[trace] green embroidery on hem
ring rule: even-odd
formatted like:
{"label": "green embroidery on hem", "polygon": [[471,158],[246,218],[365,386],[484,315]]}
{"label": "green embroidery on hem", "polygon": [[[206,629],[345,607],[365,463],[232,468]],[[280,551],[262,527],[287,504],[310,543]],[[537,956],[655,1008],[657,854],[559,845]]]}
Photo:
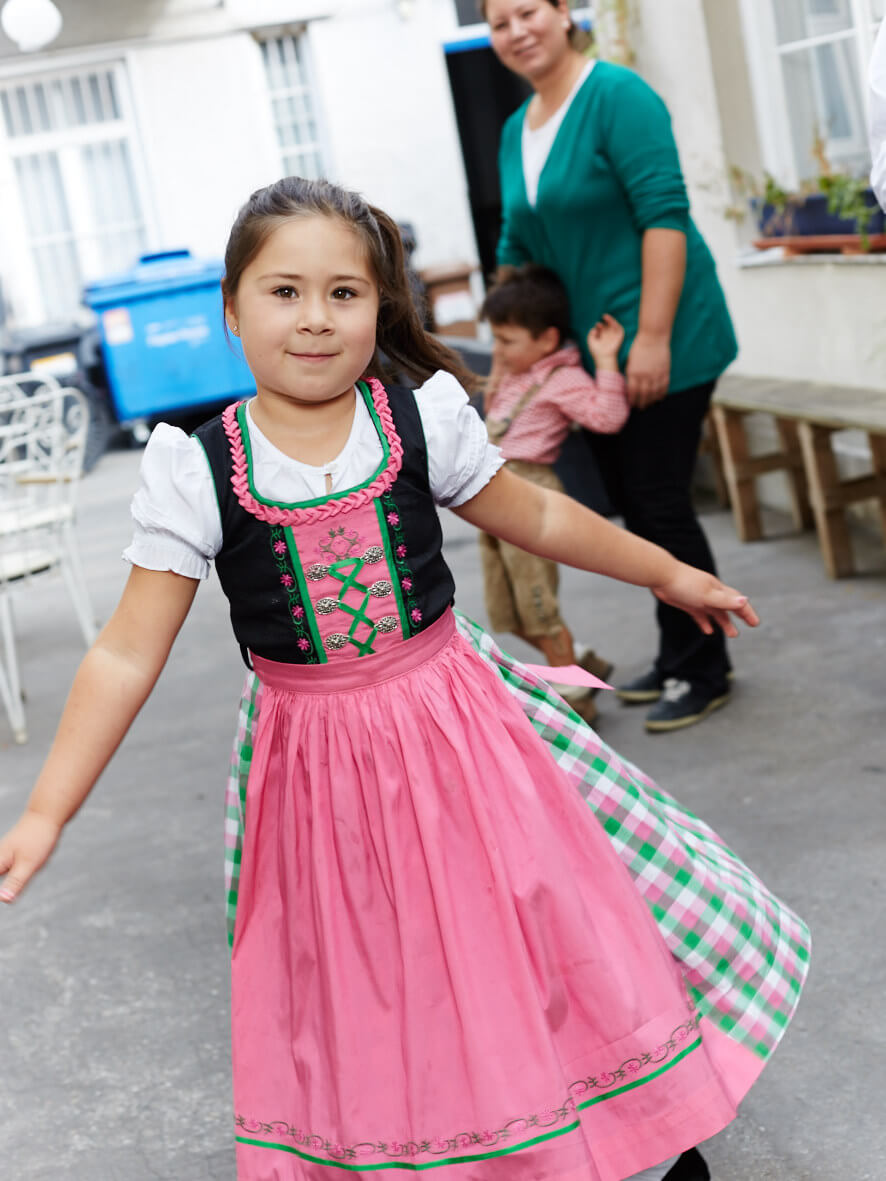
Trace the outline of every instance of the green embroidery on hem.
{"label": "green embroidery on hem", "polygon": [[565,1127],[536,1137],[520,1144],[496,1151],[459,1157],[448,1157],[423,1163],[403,1162],[388,1162],[372,1164],[347,1164],[343,1162],[320,1158],[304,1152],[291,1146],[236,1136],[235,1141],[242,1144],[275,1149],[289,1153],[309,1162],[353,1172],[377,1171],[387,1169],[398,1169],[412,1171],[421,1171],[443,1166],[470,1163],[506,1156],[532,1147],[540,1143],[556,1138],[579,1128],[581,1121],[575,1121]]}
{"label": "green embroidery on hem", "polygon": [[[329,1136],[305,1132],[283,1120],[269,1122],[253,1120],[237,1115],[234,1126],[245,1131],[287,1135],[296,1142],[327,1153],[329,1159],[309,1156],[296,1147],[255,1140],[251,1142],[291,1152],[316,1162],[359,1171],[362,1166],[340,1164],[345,1159],[355,1161],[364,1156],[385,1156],[398,1161],[403,1156],[436,1156],[436,1160],[425,1164],[365,1164],[364,1170],[391,1167],[425,1168],[444,1162],[441,1154],[476,1145],[494,1145],[512,1140],[529,1128],[553,1128],[554,1123],[565,1125],[542,1135],[543,1140],[568,1131],[574,1122],[567,1126],[563,1123],[579,1112],[606,1100],[616,1097],[654,1080],[678,1063],[703,1043],[700,1035],[688,1046],[678,1052],[677,1045],[693,1031],[697,1031],[697,1017],[678,1027],[654,1050],[627,1058],[615,1069],[574,1081],[569,1088],[569,1095],[563,1105],[540,1113],[513,1118],[496,1131],[460,1132],[454,1136],[422,1140],[362,1141],[346,1145],[334,1142]],[[528,1145],[524,1143],[469,1158],[447,1157],[450,1164],[462,1159],[484,1159],[516,1151]],[[578,1097],[588,1091],[603,1092],[579,1104]],[[648,1071],[619,1087],[617,1082],[643,1071]]]}
{"label": "green embroidery on hem", "polygon": [[621,1087],[581,1103],[576,1103],[576,1110],[581,1111],[641,1086],[655,1079],[671,1069],[675,1066],[690,1053],[702,1046],[702,1039],[700,1035],[695,1042],[680,1053],[671,1061],[652,1073],[628,1083]]}

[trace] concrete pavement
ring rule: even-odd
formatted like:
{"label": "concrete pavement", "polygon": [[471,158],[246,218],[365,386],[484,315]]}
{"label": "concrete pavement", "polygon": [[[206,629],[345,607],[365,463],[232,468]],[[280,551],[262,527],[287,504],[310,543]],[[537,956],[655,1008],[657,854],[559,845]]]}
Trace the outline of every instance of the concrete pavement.
{"label": "concrete pavement", "polygon": [[[20,1181],[233,1181],[221,834],[223,786],[242,670],[215,579],[202,589],[156,692],[53,860],[16,907],[0,910],[0,1063],[0,1158],[5,1176]],[[794,1025],[734,1124],[705,1148],[716,1181],[879,1181],[886,1179],[886,1019],[882,1002],[886,963],[882,916],[886,846],[886,723],[883,670],[886,653],[886,553],[877,538],[859,539],[861,576],[836,584],[825,577],[814,538],[792,536],[782,518],[769,518],[780,538],[748,547],[736,542],[729,514],[713,509],[704,514],[725,578],[750,593],[764,623],[733,645],[737,674],[732,704],[699,727],[663,737],[644,734],[640,712],[604,699],[599,728],[604,737],[707,819],[812,926],[815,941],[811,979]],[[38,579],[15,601],[31,741],[12,747],[6,718],[0,715],[0,829],[14,821],[47,748],[83,645],[62,585]],[[108,618],[127,574],[118,554],[128,540],[128,498],[136,479],[139,454],[119,451],[106,456],[83,484],[79,539],[98,616]],[[563,608],[578,635],[616,659],[622,676],[642,670],[652,653],[654,627],[647,592],[566,570]],[[471,529],[446,513],[447,546],[463,610],[483,620],[480,576]]]}

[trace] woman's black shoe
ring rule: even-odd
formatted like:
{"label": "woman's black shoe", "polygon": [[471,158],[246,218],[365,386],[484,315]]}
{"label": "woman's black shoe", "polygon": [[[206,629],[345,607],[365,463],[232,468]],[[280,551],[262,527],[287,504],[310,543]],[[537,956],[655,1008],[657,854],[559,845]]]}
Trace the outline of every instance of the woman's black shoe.
{"label": "woman's black shoe", "polygon": [[710,1181],[710,1172],[704,1159],[696,1148],[692,1148],[681,1155],[675,1164],[664,1177],[663,1181]]}

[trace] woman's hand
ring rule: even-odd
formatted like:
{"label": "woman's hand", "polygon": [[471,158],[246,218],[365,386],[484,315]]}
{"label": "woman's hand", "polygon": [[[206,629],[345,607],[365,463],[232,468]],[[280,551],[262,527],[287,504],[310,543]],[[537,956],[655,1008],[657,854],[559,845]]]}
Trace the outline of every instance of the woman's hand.
{"label": "woman's hand", "polygon": [[664,397],[669,388],[671,364],[671,353],[669,340],[663,336],[655,336],[638,332],[630,350],[626,366],[627,394],[630,404],[637,409],[643,409]]}
{"label": "woman's hand", "polygon": [[712,634],[715,624],[719,625],[727,636],[734,637],[738,635],[738,631],[731,617],[732,613],[750,626],[757,626],[759,618],[747,599],[736,590],[725,585],[713,575],[694,568],[683,563],[678,563],[674,573],[665,582],[650,588],[659,600],[667,604],[683,610],[692,617],[705,634]]}
{"label": "woman's hand", "polygon": [[29,881],[48,859],[55,847],[61,834],[61,826],[42,813],[26,810],[16,825],[0,840],[0,876],[5,875],[5,879],[0,887],[0,901],[10,903],[18,896]]}
{"label": "woman's hand", "polygon": [[594,361],[597,370],[619,371],[618,356],[625,337],[624,327],[610,314],[604,314],[600,321],[592,327],[587,337],[588,349]]}

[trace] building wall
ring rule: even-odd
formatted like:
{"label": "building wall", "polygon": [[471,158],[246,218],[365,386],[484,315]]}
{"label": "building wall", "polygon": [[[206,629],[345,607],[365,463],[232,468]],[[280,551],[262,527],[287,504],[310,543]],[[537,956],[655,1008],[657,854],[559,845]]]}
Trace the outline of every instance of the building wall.
{"label": "building wall", "polygon": [[156,245],[162,248],[187,247],[199,256],[220,257],[236,211],[252,190],[276,178],[278,171],[276,146],[262,63],[255,40],[247,33],[234,33],[209,40],[147,46],[128,53],[129,74],[151,204]]}
{"label": "building wall", "polygon": [[[281,168],[262,61],[254,32],[271,34],[306,29],[321,121],[329,151],[329,178],[358,189],[396,218],[414,223],[419,243],[418,265],[477,260],[442,44],[456,26],[454,0],[293,0],[228,0],[227,5],[208,5],[202,0],[151,1],[148,6],[117,4],[107,26],[109,41],[0,61],[0,81],[16,75],[34,77],[104,57],[125,60],[132,100],[152,249],[186,246],[198,255],[219,257],[236,210],[254,188],[278,178]],[[12,271],[0,256],[0,278],[20,322],[28,322],[28,303]],[[75,2],[65,32],[71,44],[96,33],[85,11],[79,24]],[[150,36],[143,36],[147,8],[154,15]],[[123,18],[131,7],[132,22]]]}
{"label": "building wall", "polygon": [[476,261],[476,249],[467,198],[467,187],[442,46],[455,25],[453,0],[414,0],[408,18],[401,18],[394,0],[360,0],[338,17],[312,24],[310,34],[316,73],[332,149],[332,178],[349,187],[355,187],[397,219],[411,221],[417,229],[420,266],[460,260]]}
{"label": "building wall", "polygon": [[737,224],[728,213],[740,200],[729,184],[729,166],[737,165],[759,175],[760,153],[737,0],[635,0],[637,68],[666,99],[672,114],[695,218],[714,254],[735,322],[742,351],[732,370],[742,374],[881,388],[886,374],[886,327],[881,311],[886,255],[857,260],[811,257],[762,266],[739,265],[739,257],[756,231],[749,217]]}

